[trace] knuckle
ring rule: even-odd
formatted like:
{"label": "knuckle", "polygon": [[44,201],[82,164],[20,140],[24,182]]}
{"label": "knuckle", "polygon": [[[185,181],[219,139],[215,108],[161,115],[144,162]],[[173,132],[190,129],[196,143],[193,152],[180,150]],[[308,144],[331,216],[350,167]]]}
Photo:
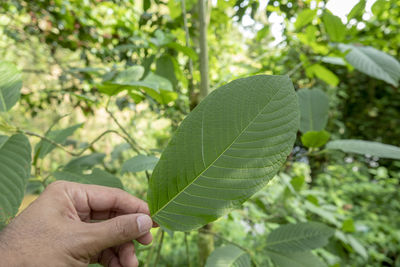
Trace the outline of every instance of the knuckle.
{"label": "knuckle", "polygon": [[46,187],[46,190],[59,190],[60,188],[64,188],[68,182],[64,181],[56,181],[54,182],[53,182]]}

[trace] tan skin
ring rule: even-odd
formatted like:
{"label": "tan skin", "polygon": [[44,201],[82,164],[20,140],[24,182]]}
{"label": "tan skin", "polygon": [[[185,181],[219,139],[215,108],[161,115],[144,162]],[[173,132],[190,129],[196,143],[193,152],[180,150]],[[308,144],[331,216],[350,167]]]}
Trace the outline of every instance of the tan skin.
{"label": "tan skin", "polygon": [[134,197],[120,189],[111,188],[93,185],[86,185],[69,182],[60,181],[50,184],[38,199],[13,220],[0,234],[0,266],[5,263],[8,267],[31,266],[86,266],[90,263],[99,263],[104,266],[115,267],[135,267],[139,265],[132,240],[136,240],[140,243],[146,245],[152,243],[152,236],[149,230],[156,225],[149,216],[149,210],[146,202]]}

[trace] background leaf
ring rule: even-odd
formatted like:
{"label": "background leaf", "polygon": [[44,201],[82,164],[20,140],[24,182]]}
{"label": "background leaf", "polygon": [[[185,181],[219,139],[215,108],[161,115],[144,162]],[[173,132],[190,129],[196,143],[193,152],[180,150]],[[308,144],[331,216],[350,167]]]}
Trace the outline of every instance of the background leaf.
{"label": "background leaf", "polygon": [[[84,124],[82,123],[69,127],[64,129],[51,131],[46,134],[46,137],[62,145],[67,139],[70,136],[78,129]],[[56,146],[52,144],[45,140],[41,140],[35,147],[35,159],[38,155],[39,158],[43,158],[53,150]]]}
{"label": "background leaf", "polygon": [[78,171],[87,170],[92,168],[96,165],[102,163],[106,155],[102,153],[94,153],[92,154],[76,158],[70,161],[63,169],[67,171]]}
{"label": "background leaf", "polygon": [[368,47],[358,46],[353,45],[339,44],[339,48],[344,52],[349,51],[346,55],[346,60],[359,71],[364,73],[370,76],[384,81],[397,87],[399,83],[400,77],[400,63],[393,57],[387,54],[372,47]]}
{"label": "background leaf", "polygon": [[297,17],[294,25],[296,29],[299,29],[308,24],[313,20],[317,12],[317,10],[304,9],[304,10],[299,13]]}
{"label": "background leaf", "polygon": [[10,137],[0,148],[0,222],[6,223],[5,222],[16,214],[23,198],[24,197],[25,187],[30,176],[31,160],[31,147],[28,138],[21,134],[17,134]]}
{"label": "background leaf", "polygon": [[327,123],[328,118],[329,104],[329,99],[327,95],[322,91],[318,89],[308,90],[310,89],[302,89],[297,92],[299,100],[300,114],[300,131],[304,133],[310,131],[320,131],[324,129]]}
{"label": "background leaf", "polygon": [[119,179],[113,175],[105,171],[95,168],[91,174],[82,174],[74,172],[66,171],[59,171],[52,174],[58,180],[62,180],[81,183],[86,184],[92,184],[105,186],[118,188],[123,189],[123,185]]}
{"label": "background leaf", "polygon": [[21,73],[17,69],[14,64],[9,62],[0,60],[0,112],[4,112],[10,110],[18,101],[20,97],[20,92],[22,85]]}
{"label": "background leaf", "polygon": [[323,23],[331,41],[334,42],[339,42],[343,41],[344,38],[346,33],[346,28],[344,24],[342,22],[340,18],[334,15],[328,11],[325,11],[322,17]]}
{"label": "background leaf", "polygon": [[278,267],[322,267],[326,266],[326,264],[322,262],[319,258],[310,252],[309,251],[303,252],[289,253],[272,251],[267,249],[266,253]]}
{"label": "background leaf", "polygon": [[400,159],[400,148],[392,145],[384,144],[377,142],[358,140],[336,140],[328,143],[326,148],[331,149],[340,150],[347,153],[354,153],[358,154],[376,156],[382,158]]}
{"label": "background leaf", "polygon": [[236,246],[232,245],[225,245],[227,246],[220,247],[214,250],[208,258],[205,267],[251,267],[251,262],[250,255],[241,249]]}
{"label": "background leaf", "polygon": [[320,147],[324,145],[329,141],[330,135],[328,132],[323,130],[324,131],[311,131],[307,132],[301,136],[301,140],[304,146],[311,148],[316,148]]}
{"label": "background leaf", "polygon": [[315,222],[306,222],[304,223],[288,224],[281,226],[270,233],[267,238],[267,248],[271,250],[283,252],[297,252],[309,250],[325,246],[328,242],[329,238],[334,234],[334,230],[323,224]]}
{"label": "background leaf", "polygon": [[121,173],[131,172],[134,173],[143,171],[148,170],[153,170],[159,160],[158,158],[154,156],[138,155],[130,159],[125,162],[124,163],[122,167]]}
{"label": "background leaf", "polygon": [[315,77],[317,77],[328,84],[334,86],[334,87],[338,85],[339,81],[339,78],[331,71],[325,67],[319,64],[315,64],[306,68],[307,75],[311,77],[317,76]]}
{"label": "background leaf", "polygon": [[154,171],[149,183],[148,198],[150,210],[154,220],[164,227],[172,230],[187,231],[197,228],[216,219],[243,202],[260,189],[274,176],[292,149],[298,127],[298,108],[297,99],[291,82],[287,76],[272,76],[260,75],[233,81],[214,91],[199,104],[183,121],[163,153]]}

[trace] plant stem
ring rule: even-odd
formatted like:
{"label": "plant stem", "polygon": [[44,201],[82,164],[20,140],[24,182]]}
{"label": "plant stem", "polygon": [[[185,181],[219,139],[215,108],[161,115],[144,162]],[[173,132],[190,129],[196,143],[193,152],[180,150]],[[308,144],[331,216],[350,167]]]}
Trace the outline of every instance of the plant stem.
{"label": "plant stem", "polygon": [[245,251],[251,256],[251,260],[255,266],[259,266],[258,265],[253,256],[253,252],[248,249],[235,242],[228,239],[219,234],[212,231],[207,230],[202,228],[203,229],[199,229],[199,232],[202,232],[206,234],[212,235],[226,242],[234,245]]}
{"label": "plant stem", "polygon": [[147,155],[148,152],[143,148],[139,146],[133,138],[128,132],[119,122],[112,112],[110,111],[108,107],[109,105],[109,100],[111,99],[108,99],[106,106],[106,111],[117,125],[120,129],[125,135],[129,141],[128,143],[131,144],[132,149],[139,154],[140,154],[140,150],[145,151]]}
{"label": "plant stem", "polygon": [[157,267],[158,262],[160,257],[162,245],[163,244],[164,236],[165,231],[163,230],[161,230],[161,237],[160,241],[158,245],[157,254],[155,262],[153,266],[156,267]]}
{"label": "plant stem", "polygon": [[209,68],[208,63],[208,59],[207,36],[207,21],[206,8],[205,6],[206,0],[198,0],[199,16],[200,48],[200,72],[201,76],[200,89],[200,100],[204,99],[208,95],[209,81],[208,74]]}
{"label": "plant stem", "polygon": [[[186,47],[190,47],[190,35],[188,27],[187,19],[186,6],[185,1],[181,1],[181,5],[183,20],[185,35],[185,41]],[[191,58],[189,56],[188,63],[188,67],[189,75],[188,79],[189,83],[189,88],[188,93],[189,99],[190,99],[194,89],[193,74],[193,62]]]}
{"label": "plant stem", "polygon": [[60,144],[54,141],[47,137],[33,132],[27,131],[21,129],[17,129],[17,132],[20,133],[30,136],[36,137],[53,145],[61,149],[68,154],[75,157],[81,156],[84,152],[90,148],[103,137],[108,134],[111,133],[117,134],[119,136],[129,143],[130,143],[128,139],[117,131],[115,130],[108,130],[104,132],[94,139],[89,145],[84,148],[79,152],[76,152],[70,151]]}
{"label": "plant stem", "polygon": [[185,231],[184,236],[185,244],[186,248],[187,262],[187,266],[190,267],[191,267],[190,256],[189,248],[188,239],[187,237],[188,233],[186,232]]}
{"label": "plant stem", "polygon": [[159,238],[161,234],[162,229],[160,228],[159,228],[154,239],[154,242],[147,256],[147,257],[144,267],[149,267],[150,265],[151,260],[154,252],[155,244]]}

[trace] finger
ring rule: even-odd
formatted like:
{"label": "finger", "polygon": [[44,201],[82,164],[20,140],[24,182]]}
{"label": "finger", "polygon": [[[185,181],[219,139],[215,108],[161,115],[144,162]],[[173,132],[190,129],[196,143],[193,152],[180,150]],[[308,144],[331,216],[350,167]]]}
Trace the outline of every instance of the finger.
{"label": "finger", "polygon": [[147,245],[151,243],[153,239],[153,237],[151,233],[149,232],[144,235],[136,239],[138,242],[144,245]]}
{"label": "finger", "polygon": [[70,198],[78,212],[88,212],[86,211],[98,212],[105,211],[105,214],[110,211],[120,214],[141,213],[150,214],[148,206],[146,202],[133,196],[126,192],[120,189],[101,186],[72,183],[68,183],[67,191],[71,198]]}
{"label": "finger", "polygon": [[110,249],[105,249],[100,256],[99,263],[104,266],[109,267],[122,267],[116,254]]}
{"label": "finger", "polygon": [[151,228],[153,223],[151,219],[148,215],[139,213],[135,214],[122,215],[102,222],[86,224],[85,228],[86,232],[86,236],[85,240],[90,244],[94,245],[96,251],[101,251],[107,248],[117,246],[127,242],[138,238],[148,233]]}
{"label": "finger", "polygon": [[133,243],[131,242],[129,242],[122,245],[121,246],[118,253],[120,262],[123,267],[136,267],[137,265],[137,260],[135,256],[135,248]]}

